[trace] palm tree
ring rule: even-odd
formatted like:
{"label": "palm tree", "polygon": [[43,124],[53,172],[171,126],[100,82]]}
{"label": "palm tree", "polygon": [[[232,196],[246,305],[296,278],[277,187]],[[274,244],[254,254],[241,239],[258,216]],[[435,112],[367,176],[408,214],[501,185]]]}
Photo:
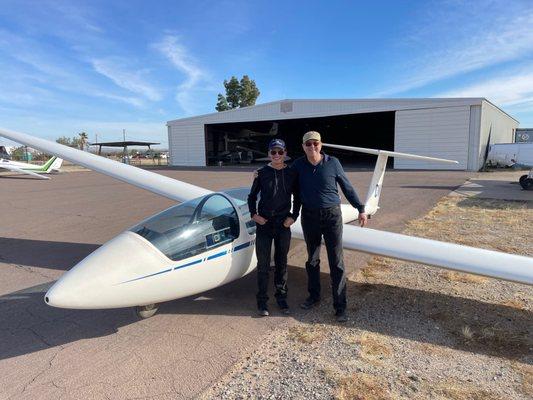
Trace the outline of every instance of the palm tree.
{"label": "palm tree", "polygon": [[88,141],[88,137],[87,133],[83,132],[82,132],[78,134],[80,138],[79,141],[79,146],[82,151],[84,151]]}

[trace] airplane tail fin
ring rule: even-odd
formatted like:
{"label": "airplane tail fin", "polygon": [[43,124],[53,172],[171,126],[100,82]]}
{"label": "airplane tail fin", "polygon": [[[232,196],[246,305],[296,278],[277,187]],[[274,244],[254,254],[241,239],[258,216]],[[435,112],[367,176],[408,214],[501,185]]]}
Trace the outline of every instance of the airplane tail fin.
{"label": "airplane tail fin", "polygon": [[55,158],[53,161],[46,170],[46,173],[49,173],[55,171],[59,171],[62,165],[63,161],[63,159],[57,157],[53,157]]}
{"label": "airplane tail fin", "polygon": [[378,156],[372,178],[369,187],[365,203],[365,210],[368,215],[373,215],[379,210],[379,200],[380,196],[387,164],[388,157],[404,158],[411,159],[458,164],[458,161],[432,157],[423,156],[406,153],[372,149],[357,147],[331,144],[323,143],[323,146],[345,150],[370,154],[374,154]]}

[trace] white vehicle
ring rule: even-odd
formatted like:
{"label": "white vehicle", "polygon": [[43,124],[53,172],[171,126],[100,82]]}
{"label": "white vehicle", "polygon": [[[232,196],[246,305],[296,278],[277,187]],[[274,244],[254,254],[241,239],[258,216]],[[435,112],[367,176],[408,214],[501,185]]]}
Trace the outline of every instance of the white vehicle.
{"label": "white vehicle", "polygon": [[489,155],[488,153],[487,163],[492,166],[501,166],[505,167],[520,166],[525,166],[533,168],[533,143],[501,143],[490,145]]}
{"label": "white vehicle", "polygon": [[[45,302],[49,305],[62,308],[95,309],[135,307],[139,316],[146,318],[156,313],[158,303],[201,293],[237,279],[249,273],[256,267],[255,242],[255,224],[250,218],[246,201],[249,188],[234,189],[216,193],[203,188],[22,133],[0,129],[0,135],[62,157],[74,163],[183,203],[169,208],[139,223],[107,242],[63,275],[45,294]],[[344,248],[532,285],[533,281],[533,258],[464,246],[349,225],[344,225],[343,241]],[[366,200],[369,215],[376,213],[388,156],[405,157],[448,162],[453,161],[375,150],[348,148],[378,154],[378,159]],[[345,224],[358,218],[357,210],[343,203],[342,212]],[[292,226],[293,237],[303,239],[302,229],[299,221]]]}
{"label": "white vehicle", "polygon": [[63,160],[55,156],[47,161],[44,165],[36,165],[4,159],[0,158],[0,169],[6,169],[14,172],[31,175],[36,177],[40,179],[51,179],[43,174],[49,174],[53,172],[57,172],[60,170]]}
{"label": "white vehicle", "polygon": [[507,143],[503,144],[491,144],[487,159],[487,164],[491,166],[513,167],[520,168],[529,168],[531,169],[529,173],[521,176],[519,182],[524,190],[533,190],[533,143]]}

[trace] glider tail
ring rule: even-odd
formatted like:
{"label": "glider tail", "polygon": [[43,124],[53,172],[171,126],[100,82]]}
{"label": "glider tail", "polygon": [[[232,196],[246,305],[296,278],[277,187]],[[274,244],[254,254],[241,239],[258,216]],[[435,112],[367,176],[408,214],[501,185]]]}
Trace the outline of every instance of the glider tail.
{"label": "glider tail", "polygon": [[378,155],[373,175],[367,193],[365,204],[365,210],[368,215],[373,215],[379,210],[379,201],[383,184],[384,177],[386,169],[388,157],[404,158],[411,159],[457,164],[459,162],[452,160],[423,156],[405,153],[356,147],[323,143],[324,146],[338,149]]}
{"label": "glider tail", "polygon": [[46,173],[54,172],[55,171],[59,171],[62,165],[63,161],[63,159],[57,157],[53,157],[55,158],[53,161],[46,170]]}

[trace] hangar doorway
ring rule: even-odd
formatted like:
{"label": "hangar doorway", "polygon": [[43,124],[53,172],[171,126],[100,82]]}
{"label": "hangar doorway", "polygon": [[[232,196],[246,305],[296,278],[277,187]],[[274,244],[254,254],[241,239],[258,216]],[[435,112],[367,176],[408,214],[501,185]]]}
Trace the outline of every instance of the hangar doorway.
{"label": "hangar doorway", "polygon": [[[321,133],[324,141],[338,144],[388,150],[394,151],[395,111],[387,112],[370,113],[297,119],[214,124],[205,124],[206,156],[206,165],[228,165],[258,163],[264,163],[267,159],[267,147],[270,140],[275,137],[282,138],[287,144],[289,156],[294,159],[302,155],[301,140],[304,133],[310,130],[315,130]],[[327,153],[338,157],[345,166],[352,167],[373,167],[375,156],[333,149],[324,149]]]}

